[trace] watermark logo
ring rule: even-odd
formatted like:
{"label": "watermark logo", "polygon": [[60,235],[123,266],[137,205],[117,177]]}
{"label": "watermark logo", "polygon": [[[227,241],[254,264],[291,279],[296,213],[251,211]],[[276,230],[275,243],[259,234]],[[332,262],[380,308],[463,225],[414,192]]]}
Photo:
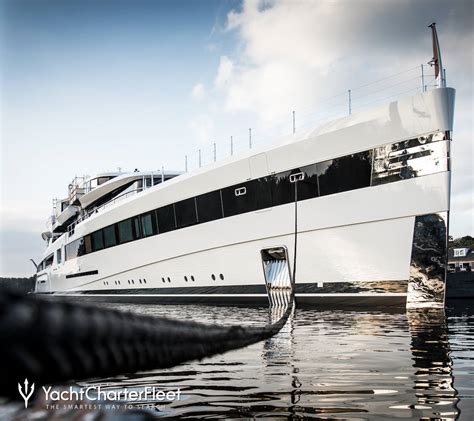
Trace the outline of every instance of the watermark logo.
{"label": "watermark logo", "polygon": [[25,377],[24,384],[24,391],[20,383],[18,383],[18,389],[20,394],[24,400],[25,402],[25,408],[29,407],[28,406],[28,401],[31,397],[34,391],[35,385],[36,384],[32,383],[31,386],[30,390],[28,390],[28,381]]}
{"label": "watermark logo", "polygon": [[[102,409],[120,410],[121,409],[146,408],[161,411],[165,409],[167,404],[181,399],[181,392],[180,388],[162,390],[155,386],[133,387],[109,387],[101,385],[92,385],[84,387],[75,387],[71,385],[68,387],[53,388],[53,386],[44,386],[38,387],[37,393],[39,397],[43,392],[46,409],[85,409],[89,410]],[[28,379],[25,378],[24,383],[18,382],[18,390],[20,395],[24,401],[25,409],[28,408],[29,401],[35,391],[35,383],[29,384]]]}

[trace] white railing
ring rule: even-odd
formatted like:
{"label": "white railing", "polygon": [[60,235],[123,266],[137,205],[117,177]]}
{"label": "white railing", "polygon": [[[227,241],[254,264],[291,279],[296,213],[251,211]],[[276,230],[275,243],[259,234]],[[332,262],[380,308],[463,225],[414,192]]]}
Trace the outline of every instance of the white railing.
{"label": "white railing", "polygon": [[[424,64],[409,68],[387,77],[362,85],[352,88],[321,101],[319,105],[298,110],[289,110],[287,122],[274,125],[267,129],[265,137],[255,136],[254,128],[247,128],[241,136],[230,136],[226,142],[214,142],[184,157],[185,172],[195,168],[199,168],[206,165],[256,147],[271,143],[276,139],[310,129],[329,120],[345,116],[354,112],[417,92],[424,92],[437,86],[433,71],[430,66]],[[77,224],[117,202],[147,189],[144,182],[144,187],[120,195],[86,213],[68,226],[67,231],[71,236]],[[71,184],[78,188],[79,179],[86,177],[76,177]]]}
{"label": "white railing", "polygon": [[229,136],[227,141],[213,142],[184,157],[185,172],[195,169],[231,156],[245,150],[270,143],[276,139],[312,128],[327,121],[347,115],[407,95],[425,91],[437,87],[432,67],[426,64],[421,64],[381,79],[349,89],[324,100],[316,107],[309,107],[304,109],[288,111],[288,120],[284,123],[276,124],[265,130],[266,137],[255,136],[255,128],[245,128],[241,134]]}
{"label": "white railing", "polygon": [[81,222],[89,218],[89,217],[102,211],[106,208],[129,197],[139,193],[146,189],[148,187],[142,187],[127,192],[115,197],[109,201],[86,212],[67,227],[68,236],[71,236],[74,232],[76,226]]}

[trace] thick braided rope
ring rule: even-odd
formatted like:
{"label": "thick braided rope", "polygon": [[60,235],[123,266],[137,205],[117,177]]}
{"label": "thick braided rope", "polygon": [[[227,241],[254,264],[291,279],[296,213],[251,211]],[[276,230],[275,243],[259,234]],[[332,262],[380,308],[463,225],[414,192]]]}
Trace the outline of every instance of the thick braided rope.
{"label": "thick braided rope", "polygon": [[37,385],[41,385],[117,375],[152,369],[167,368],[189,360],[199,359],[246,346],[273,336],[284,326],[292,308],[291,303],[281,319],[273,324],[262,327],[220,326],[148,316],[59,301],[46,300],[33,295],[26,296],[0,290],[0,374],[0,395],[19,399],[17,384],[26,378]]}

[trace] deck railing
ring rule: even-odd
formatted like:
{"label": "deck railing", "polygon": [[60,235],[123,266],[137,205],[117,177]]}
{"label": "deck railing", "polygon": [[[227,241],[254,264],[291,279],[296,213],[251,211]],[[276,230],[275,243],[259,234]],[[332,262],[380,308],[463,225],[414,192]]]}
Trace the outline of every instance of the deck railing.
{"label": "deck railing", "polygon": [[196,169],[247,150],[270,143],[282,137],[303,132],[327,121],[348,115],[407,95],[426,91],[437,87],[433,68],[426,64],[420,64],[383,78],[352,88],[348,89],[326,99],[319,101],[319,105],[295,110],[288,109],[288,120],[283,123],[272,125],[270,129],[266,128],[264,137],[257,135],[255,128],[244,128],[241,133],[230,135],[227,141],[213,142],[185,156],[184,161],[185,172]]}
{"label": "deck railing", "polygon": [[[303,132],[331,120],[352,114],[385,102],[418,92],[423,92],[438,87],[432,67],[426,64],[422,64],[401,71],[395,74],[346,90],[319,102],[319,105],[298,110],[289,110],[287,122],[274,125],[266,129],[266,137],[256,136],[253,128],[245,129],[245,135],[237,136],[231,135],[227,142],[214,142],[184,157],[185,172],[196,169],[247,150],[268,144],[282,137]],[[117,202],[142,191],[148,187],[144,187],[125,193],[86,213],[67,227],[68,234],[72,235],[77,224]]]}
{"label": "deck railing", "polygon": [[91,216],[100,212],[106,208],[131,196],[141,192],[148,187],[141,187],[127,192],[115,197],[107,202],[90,210],[86,212],[76,220],[67,227],[68,236],[73,235],[75,228],[78,224]]}

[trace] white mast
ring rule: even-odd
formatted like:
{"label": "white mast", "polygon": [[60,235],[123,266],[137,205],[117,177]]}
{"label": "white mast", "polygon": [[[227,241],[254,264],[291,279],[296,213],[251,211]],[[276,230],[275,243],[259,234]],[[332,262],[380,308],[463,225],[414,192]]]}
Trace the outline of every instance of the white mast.
{"label": "white mast", "polygon": [[434,66],[435,71],[435,75],[437,87],[446,87],[446,82],[444,76],[444,70],[442,64],[441,53],[436,28],[436,23],[434,22],[429,26],[432,30],[432,35],[433,55],[433,59],[428,63],[432,66]]}

